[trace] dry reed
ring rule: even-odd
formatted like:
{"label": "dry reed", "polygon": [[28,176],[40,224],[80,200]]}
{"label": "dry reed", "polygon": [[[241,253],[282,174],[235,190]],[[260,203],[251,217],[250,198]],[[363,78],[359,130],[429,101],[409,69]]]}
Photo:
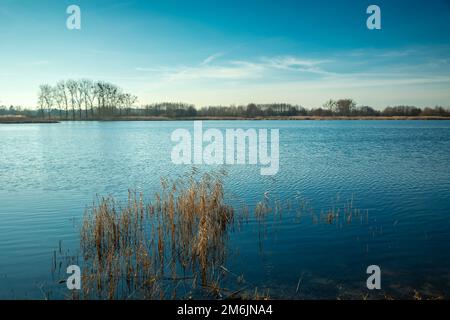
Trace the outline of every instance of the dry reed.
{"label": "dry reed", "polygon": [[[142,193],[129,191],[127,203],[121,204],[112,197],[99,197],[90,209],[86,210],[81,229],[82,291],[75,298],[90,299],[150,299],[201,298],[210,297],[219,298],[254,297],[262,300],[270,295],[267,290],[263,296],[256,286],[245,281],[244,276],[233,273],[226,268],[227,244],[230,231],[248,221],[249,211],[245,205],[240,211],[225,202],[223,183],[226,172],[200,174],[194,169],[190,174],[175,180],[161,179],[162,192],[156,194],[152,202],[146,202]],[[260,248],[268,225],[267,217],[272,214],[275,224],[290,212],[294,212],[294,217],[298,222],[302,216],[310,215],[314,223],[340,224],[350,223],[354,217],[363,217],[359,209],[354,208],[353,200],[348,201],[342,209],[335,205],[317,215],[308,200],[298,195],[294,204],[291,199],[284,203],[278,199],[271,202],[266,194],[263,200],[254,207],[254,216],[260,228]],[[222,281],[226,275],[234,276],[239,289],[224,289]],[[56,269],[57,260],[55,252],[52,262],[52,269]]]}
{"label": "dry reed", "polygon": [[137,296],[145,298],[167,298],[167,290],[172,290],[172,296],[176,295],[178,279],[193,279],[192,287],[207,286],[215,282],[214,269],[223,264],[225,257],[225,242],[227,235],[227,229],[234,223],[234,211],[232,207],[224,203],[224,194],[221,174],[206,174],[197,179],[193,176],[175,181],[161,180],[162,193],[155,195],[155,203],[145,204],[142,194],[130,191],[127,204],[123,207],[112,198],[100,198],[97,204],[86,212],[81,230],[81,248],[84,264],[84,270],[82,282],[84,298],[95,298],[122,299]]}

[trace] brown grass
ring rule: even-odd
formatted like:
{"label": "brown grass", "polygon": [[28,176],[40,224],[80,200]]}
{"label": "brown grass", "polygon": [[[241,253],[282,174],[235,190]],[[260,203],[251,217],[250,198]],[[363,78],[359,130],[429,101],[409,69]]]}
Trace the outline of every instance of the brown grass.
{"label": "brown grass", "polygon": [[0,124],[19,124],[40,123],[58,123],[58,121],[49,119],[45,119],[30,117],[28,117],[20,115],[9,115],[5,116],[0,116]]}
{"label": "brown grass", "polygon": [[214,270],[224,262],[227,230],[234,222],[234,209],[224,203],[224,198],[221,175],[204,174],[199,180],[192,177],[186,180],[171,181],[162,180],[162,193],[155,196],[155,202],[148,204],[144,203],[143,195],[130,191],[126,206],[122,207],[111,197],[99,199],[92,209],[86,212],[81,232],[81,247],[85,266],[83,276],[83,292],[85,298],[93,297],[114,299],[127,298],[137,294],[146,298],[167,298],[167,290],[172,289],[175,296],[177,279],[192,279],[191,287],[211,285],[215,279]]}

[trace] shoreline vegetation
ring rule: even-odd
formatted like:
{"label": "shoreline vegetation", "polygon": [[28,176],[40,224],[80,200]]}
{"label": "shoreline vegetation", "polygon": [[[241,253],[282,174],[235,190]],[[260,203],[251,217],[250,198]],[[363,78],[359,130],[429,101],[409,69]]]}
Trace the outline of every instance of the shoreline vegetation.
{"label": "shoreline vegetation", "polygon": [[[342,120],[352,120],[356,121],[361,120],[438,120],[450,120],[450,117],[434,116],[393,116],[389,117],[381,116],[376,117],[362,116],[283,116],[261,117],[255,117],[251,118],[245,117],[192,117],[188,117],[172,118],[160,116],[122,116],[118,117],[114,117],[96,118],[72,121],[102,121],[106,122],[133,121],[234,121],[242,120],[249,121],[262,121],[273,120],[284,121],[288,120],[293,121],[320,121],[333,120],[337,121]],[[4,116],[0,116],[0,124],[55,124],[64,121],[71,121],[73,120],[57,119],[58,118],[47,119],[28,117]]]}
{"label": "shoreline vegetation", "polygon": [[53,86],[46,84],[40,86],[37,98],[37,105],[33,107],[11,106],[0,105],[0,123],[55,123],[59,121],[158,121],[181,120],[450,120],[450,108],[441,106],[424,106],[420,107],[407,105],[388,106],[381,110],[376,109],[370,106],[357,104],[352,98],[346,98],[326,101],[322,106],[315,106],[307,107],[287,103],[249,104],[245,105],[215,106],[203,106],[199,107],[192,104],[177,102],[167,102],[138,105],[138,97],[125,91],[116,85],[108,82],[85,79],[79,80],[61,80]]}
{"label": "shoreline vegetation", "polygon": [[0,124],[29,124],[50,123],[58,123],[60,122],[54,119],[44,119],[35,117],[17,116],[0,116]]}

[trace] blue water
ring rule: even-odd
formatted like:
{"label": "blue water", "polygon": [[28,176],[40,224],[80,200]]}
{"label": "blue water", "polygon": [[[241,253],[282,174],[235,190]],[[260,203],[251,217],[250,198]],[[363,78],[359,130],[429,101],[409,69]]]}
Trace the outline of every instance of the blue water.
{"label": "blue water", "polygon": [[[316,212],[328,208],[335,202],[353,198],[355,207],[368,210],[367,218],[347,224],[312,223],[311,216],[299,221],[288,215],[269,226],[262,241],[258,241],[259,231],[253,218],[229,239],[232,252],[226,266],[260,288],[269,286],[272,297],[305,298],[360,298],[366,293],[367,265],[379,265],[382,271],[382,292],[400,297],[412,297],[415,290],[425,295],[450,297],[450,121],[216,121],[203,123],[205,128],[271,128],[280,130],[280,171],[273,177],[260,175],[260,167],[247,165],[225,166],[229,176],[225,179],[226,194],[232,199],[241,199],[251,206],[262,200],[265,191],[273,198],[285,200],[301,196],[308,199]],[[112,195],[124,200],[130,187],[151,195],[159,190],[160,177],[173,177],[191,170],[190,166],[173,165],[170,157],[173,144],[170,139],[172,131],[178,128],[193,129],[193,122],[65,122],[57,124],[0,125],[0,299],[33,298],[42,299],[47,294],[54,298],[61,298],[51,274],[52,255],[62,241],[64,248],[76,250],[79,243],[78,228],[85,209],[97,195]],[[203,170],[216,170],[215,166],[199,166]]]}

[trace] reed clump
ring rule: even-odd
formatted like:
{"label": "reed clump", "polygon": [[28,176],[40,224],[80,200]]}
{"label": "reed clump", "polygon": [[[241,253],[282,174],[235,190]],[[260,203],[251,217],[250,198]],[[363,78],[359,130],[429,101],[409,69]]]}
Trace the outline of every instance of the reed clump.
{"label": "reed clump", "polygon": [[162,193],[156,195],[154,201],[146,204],[142,193],[130,191],[126,205],[122,206],[111,197],[101,197],[91,209],[86,211],[81,230],[81,249],[84,265],[82,284],[84,298],[101,298],[116,299],[131,298],[136,296],[150,299],[167,298],[169,291],[174,296],[177,292],[177,283],[179,279],[190,280],[190,289],[200,286],[206,287],[213,282],[214,270],[223,263],[225,256],[225,242],[228,230],[234,223],[234,209],[225,203],[222,179],[223,174],[205,174],[199,178],[191,177],[174,181],[161,180]]}

